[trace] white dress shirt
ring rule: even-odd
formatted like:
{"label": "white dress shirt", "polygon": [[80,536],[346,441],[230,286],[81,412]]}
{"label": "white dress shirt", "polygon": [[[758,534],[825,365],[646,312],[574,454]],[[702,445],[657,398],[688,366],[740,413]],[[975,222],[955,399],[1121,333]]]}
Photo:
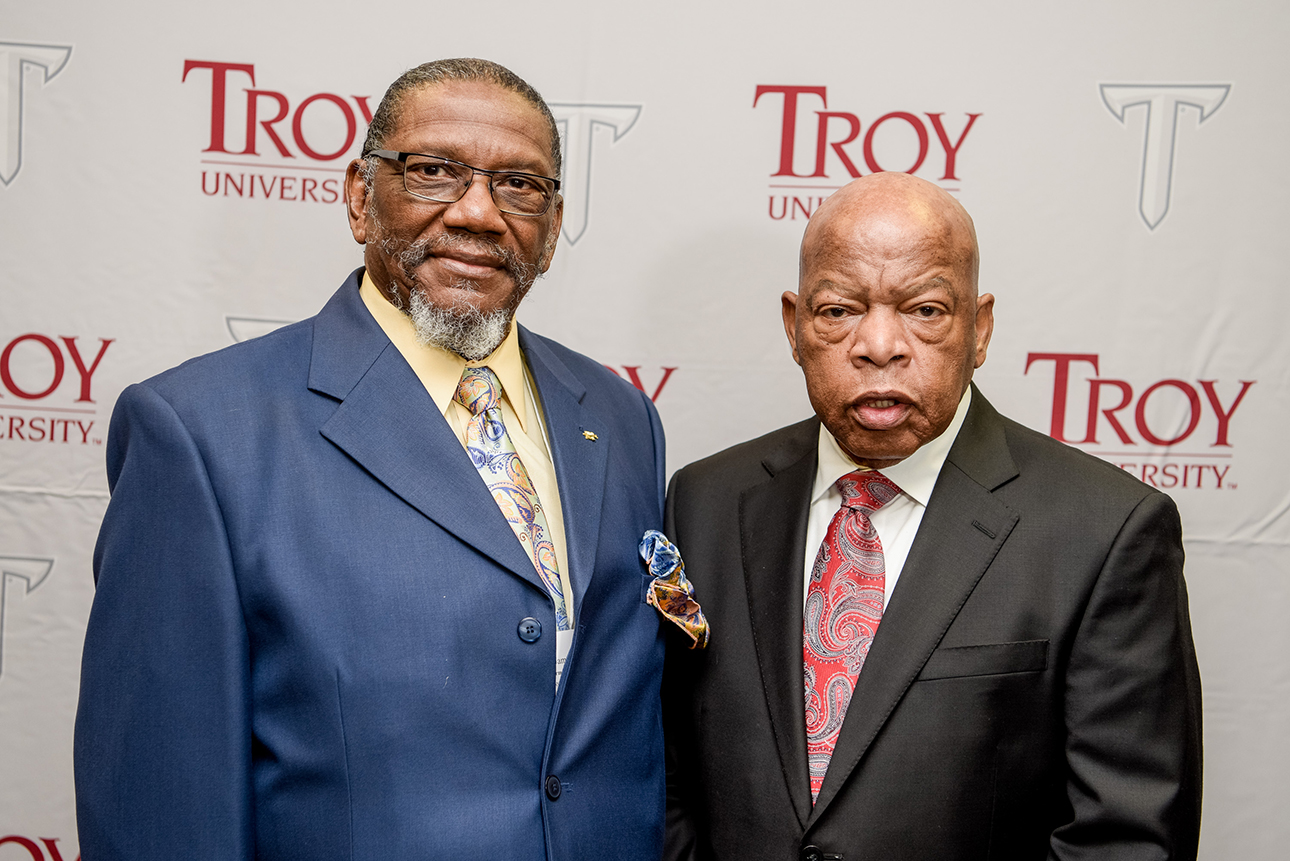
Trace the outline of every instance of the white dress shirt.
{"label": "white dress shirt", "polygon": [[[922,520],[929,499],[949,451],[961,428],[971,400],[970,387],[963,395],[950,424],[942,434],[919,448],[907,458],[892,466],[877,470],[901,489],[902,493],[870,516],[882,545],[885,562],[884,610],[888,604]],[[804,602],[814,562],[826,535],[829,524],[842,503],[842,496],[836,485],[836,481],[859,467],[841,448],[829,431],[821,423],[818,444],[818,463],[809,510],[804,561]]]}

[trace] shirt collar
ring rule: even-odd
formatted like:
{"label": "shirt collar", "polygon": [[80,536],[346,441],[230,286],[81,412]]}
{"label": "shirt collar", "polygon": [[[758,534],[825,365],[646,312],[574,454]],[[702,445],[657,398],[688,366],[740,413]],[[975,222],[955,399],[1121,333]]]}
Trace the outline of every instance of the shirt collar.
{"label": "shirt collar", "polygon": [[506,338],[489,356],[481,360],[468,362],[458,355],[434,345],[423,344],[417,337],[414,325],[407,315],[393,306],[365,272],[359,294],[377,322],[417,375],[441,412],[446,415],[452,404],[464,367],[488,366],[498,378],[503,388],[502,396],[508,401],[524,432],[528,432],[527,399],[524,395],[526,384],[522,353],[518,341],[518,327],[513,320]]}
{"label": "shirt collar", "polygon": [[[953,419],[942,434],[921,446],[911,455],[898,463],[879,471],[916,502],[926,507],[943,465],[965,419],[971,399],[970,385],[961,398]],[[819,432],[817,473],[813,488],[811,503],[818,502],[832,489],[839,478],[857,469],[857,464],[846,454],[826,427],[821,423]]]}

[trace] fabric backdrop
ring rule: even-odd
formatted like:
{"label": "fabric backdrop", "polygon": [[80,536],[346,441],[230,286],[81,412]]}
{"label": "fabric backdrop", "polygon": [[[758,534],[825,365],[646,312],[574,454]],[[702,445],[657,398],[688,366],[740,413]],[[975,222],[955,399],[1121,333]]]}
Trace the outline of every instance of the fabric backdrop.
{"label": "fabric backdrop", "polygon": [[669,433],[669,469],[805,416],[810,409],[780,326],[779,293],[795,286],[797,245],[809,214],[851,175],[908,170],[955,193],[975,218],[983,251],[981,287],[997,295],[995,341],[977,382],[1004,413],[1114,463],[1171,494],[1183,512],[1193,621],[1205,689],[1206,781],[1201,853],[1205,859],[1280,859],[1290,833],[1290,667],[1290,474],[1281,424],[1290,412],[1290,344],[1285,270],[1290,6],[1247,0],[1100,0],[1079,4],[930,0],[610,4],[577,1],[457,5],[391,0],[371,7],[346,3],[0,0],[0,739],[0,861],[76,858],[71,746],[82,635],[92,596],[91,551],[107,499],[102,448],[114,400],[123,387],[184,360],[314,313],[362,257],[345,221],[339,184],[385,86],[408,67],[441,56],[487,56],[531,80],[557,111],[566,155],[566,223],[553,267],[520,310],[525,324],[593,356],[653,396]]}

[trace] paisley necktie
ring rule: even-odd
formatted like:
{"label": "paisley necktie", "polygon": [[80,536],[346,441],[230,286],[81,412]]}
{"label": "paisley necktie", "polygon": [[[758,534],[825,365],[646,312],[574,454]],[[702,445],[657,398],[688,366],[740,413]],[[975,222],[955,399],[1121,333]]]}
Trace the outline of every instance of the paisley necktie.
{"label": "paisley necktie", "polygon": [[465,367],[454,399],[473,414],[467,425],[466,450],[501,511],[530,557],[555,606],[557,631],[569,631],[570,627],[555,549],[550,537],[545,513],[532,482],[504,426],[499,397],[501,385],[493,371],[486,367]]}
{"label": "paisley necktie", "polygon": [[807,591],[804,618],[805,707],[808,761],[812,801],[817,798],[858,678],[884,610],[885,566],[882,545],[868,515],[900,494],[899,487],[876,471],[856,470],[836,482],[843,496],[842,505],[833,517],[812,568]]}

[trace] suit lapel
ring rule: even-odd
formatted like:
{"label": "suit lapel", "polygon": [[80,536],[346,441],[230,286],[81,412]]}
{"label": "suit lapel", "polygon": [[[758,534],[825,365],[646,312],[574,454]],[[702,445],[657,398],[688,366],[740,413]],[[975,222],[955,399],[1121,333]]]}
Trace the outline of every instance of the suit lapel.
{"label": "suit lapel", "polygon": [[741,550],[753,637],[768,710],[788,791],[800,824],[805,824],[810,814],[811,804],[805,740],[804,679],[802,652],[803,600],[803,560],[808,508],[817,462],[818,421],[810,420],[793,427],[798,431],[783,448],[764,461],[769,479],[744,491],[740,499]]}
{"label": "suit lapel", "polygon": [[413,371],[361,303],[356,276],[352,276],[316,318],[309,386],[313,391],[341,401],[319,431],[392,492],[465,543],[545,592],[534,568],[452,430]]}
{"label": "suit lapel", "polygon": [[560,494],[573,598],[575,620],[580,617],[582,602],[594,571],[610,450],[616,443],[599,417],[581,403],[587,390],[540,338],[520,326],[520,341],[538,393]]}
{"label": "suit lapel", "polygon": [[1018,474],[1008,452],[1001,418],[974,388],[970,411],[941,472],[908,557],[861,673],[810,822],[818,819],[856,767],[936,647],[1017,522],[1019,516],[993,497],[992,491]]}

